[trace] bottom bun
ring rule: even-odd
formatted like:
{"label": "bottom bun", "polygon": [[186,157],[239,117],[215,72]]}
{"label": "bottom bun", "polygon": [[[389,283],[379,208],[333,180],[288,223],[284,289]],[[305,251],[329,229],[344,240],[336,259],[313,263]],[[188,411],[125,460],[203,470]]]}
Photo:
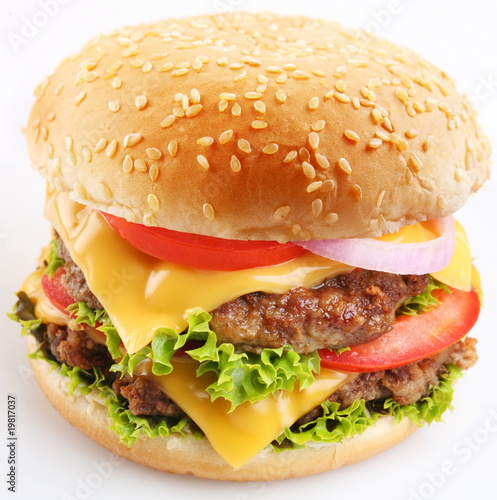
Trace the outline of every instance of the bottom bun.
{"label": "bottom bun", "polygon": [[[311,445],[302,449],[288,450],[278,453],[265,449],[238,470],[233,469],[214,450],[206,438],[198,441],[191,437],[185,438],[175,436],[155,438],[142,437],[129,448],[121,443],[117,434],[108,428],[107,407],[98,402],[98,398],[92,395],[85,396],[76,391],[73,396],[68,393],[68,379],[43,360],[30,360],[36,380],[49,400],[65,419],[93,440],[118,455],[151,468],[177,474],[192,474],[199,477],[220,480],[249,481],[263,481],[305,476],[334,469],[363,460],[390,448],[406,438],[418,428],[409,419],[404,419],[397,425],[393,417],[387,416],[380,418],[376,424],[368,429],[361,435],[336,444]],[[29,339],[29,351],[33,352],[37,349],[34,339]]]}

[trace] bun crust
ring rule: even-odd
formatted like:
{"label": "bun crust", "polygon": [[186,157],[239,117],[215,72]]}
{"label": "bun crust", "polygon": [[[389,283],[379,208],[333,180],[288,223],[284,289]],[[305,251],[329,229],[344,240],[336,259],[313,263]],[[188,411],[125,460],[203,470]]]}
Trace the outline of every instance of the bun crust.
{"label": "bun crust", "polygon": [[[154,469],[177,474],[192,474],[199,477],[219,480],[250,481],[262,481],[304,476],[332,470],[363,460],[388,449],[406,438],[418,428],[415,424],[405,418],[398,426],[392,417],[381,418],[374,427],[370,428],[360,436],[347,440],[342,443],[316,447],[310,447],[278,453],[263,451],[240,469],[234,470],[215,452],[206,439],[197,441],[192,438],[184,439],[180,437],[141,438],[130,448],[120,443],[117,434],[108,429],[107,408],[93,399],[77,393],[73,396],[67,394],[67,379],[43,360],[30,360],[35,377],[42,390],[57,411],[69,422],[93,440],[113,452],[128,459]],[[28,348],[31,353],[36,349],[35,340],[29,339]]]}
{"label": "bun crust", "polygon": [[70,191],[73,199],[132,221],[181,231],[235,239],[296,240],[376,236],[407,224],[453,213],[488,178],[490,147],[475,121],[475,112],[444,72],[408,50],[361,32],[344,29],[334,23],[300,17],[284,17],[268,14],[236,13],[171,20],[125,28],[92,40],[80,52],[63,61],[55,73],[39,85],[26,133],[33,165],[60,190]]}

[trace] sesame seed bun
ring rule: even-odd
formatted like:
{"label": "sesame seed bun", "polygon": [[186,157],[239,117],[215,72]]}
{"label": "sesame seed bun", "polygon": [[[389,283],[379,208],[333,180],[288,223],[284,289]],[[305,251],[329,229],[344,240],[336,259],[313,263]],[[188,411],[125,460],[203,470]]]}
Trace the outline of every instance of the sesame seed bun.
{"label": "sesame seed bun", "polygon": [[[30,360],[35,378],[48,399],[58,412],[69,422],[93,440],[116,454],[151,468],[167,472],[186,475],[190,474],[200,477],[219,480],[244,481],[262,481],[304,476],[336,469],[369,458],[394,446],[414,432],[418,427],[409,420],[404,418],[398,425],[393,417],[383,417],[373,426],[367,429],[362,435],[348,439],[341,443],[285,451],[278,453],[268,450],[264,450],[238,470],[233,469],[218,455],[206,439],[198,441],[191,437],[183,438],[175,436],[150,439],[142,436],[130,449],[119,441],[118,435],[108,428],[107,408],[92,394],[85,396],[76,391],[72,397],[68,393],[68,379],[43,360]],[[32,337],[28,337],[28,349],[30,353],[36,351],[36,343]]]}
{"label": "sesame seed bun", "polygon": [[94,39],[78,53],[64,60],[55,72],[37,87],[36,100],[26,131],[32,163],[58,190],[69,191],[74,200],[136,222],[187,232],[237,239],[296,240],[375,236],[421,220],[447,215],[458,209],[489,175],[490,146],[475,121],[475,112],[445,73],[412,52],[359,31],[346,30],[334,23],[300,17],[237,13],[225,15],[184,18],[125,28]]}

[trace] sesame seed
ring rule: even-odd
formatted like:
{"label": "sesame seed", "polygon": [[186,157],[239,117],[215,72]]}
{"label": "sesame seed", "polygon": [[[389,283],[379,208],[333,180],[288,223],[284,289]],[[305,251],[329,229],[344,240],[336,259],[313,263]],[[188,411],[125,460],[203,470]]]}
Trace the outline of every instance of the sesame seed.
{"label": "sesame seed", "polygon": [[239,139],[237,144],[240,150],[246,153],[251,153],[251,147],[249,142],[245,139]]}
{"label": "sesame seed", "polygon": [[58,96],[61,93],[64,86],[64,84],[62,83],[58,85],[54,90],[54,94]]}
{"label": "sesame seed", "polygon": [[149,194],[147,198],[147,202],[150,208],[154,211],[158,211],[159,209],[159,201],[155,194]]}
{"label": "sesame seed", "polygon": [[391,138],[391,136],[382,130],[380,129],[375,132],[375,137],[379,138],[380,139],[384,142],[390,142]]}
{"label": "sesame seed", "polygon": [[389,118],[388,117],[384,117],[381,123],[381,124],[387,131],[392,132],[393,132],[393,127]]}
{"label": "sesame seed", "polygon": [[314,167],[309,163],[305,161],[302,164],[302,168],[305,176],[310,179],[314,179],[316,175],[316,173]]}
{"label": "sesame seed", "polygon": [[171,70],[174,66],[175,65],[171,62],[169,62],[159,67],[158,72],[167,72]]}
{"label": "sesame seed", "polygon": [[309,193],[313,192],[319,189],[322,185],[322,181],[315,181],[307,186],[306,191]]}
{"label": "sesame seed", "polygon": [[312,213],[314,217],[318,217],[321,213],[323,209],[323,203],[321,199],[319,198],[318,198],[314,200],[313,201],[311,205]]}
{"label": "sesame seed", "polygon": [[146,73],[150,72],[153,68],[152,63],[150,61],[146,61],[144,65],[142,67],[142,71]]}
{"label": "sesame seed", "polygon": [[241,169],[241,163],[237,156],[233,155],[231,157],[230,163],[230,167],[233,172],[239,172]]}
{"label": "sesame seed", "polygon": [[277,76],[276,80],[276,83],[281,84],[285,83],[287,79],[287,76],[284,74]]}
{"label": "sesame seed", "polygon": [[228,64],[228,59],[224,56],[221,57],[217,59],[217,64],[221,66],[224,66]]}
{"label": "sesame seed", "polygon": [[310,162],[310,154],[308,149],[303,147],[299,149],[299,156],[302,162],[303,161]]}
{"label": "sesame seed", "polygon": [[335,93],[335,91],[333,90],[331,90],[327,92],[324,97],[325,99],[329,99],[333,97]]}
{"label": "sesame seed", "polygon": [[246,71],[241,72],[241,73],[234,77],[234,82],[238,82],[243,80],[245,79],[247,75],[247,71]]}
{"label": "sesame seed", "polygon": [[330,192],[335,189],[336,185],[335,181],[331,179],[328,179],[324,181],[321,189],[322,192]]}
{"label": "sesame seed", "polygon": [[284,163],[288,163],[296,159],[298,154],[296,150],[292,150],[286,155],[283,161]]}
{"label": "sesame seed", "polygon": [[197,155],[197,160],[200,165],[200,166],[206,170],[208,170],[210,166],[208,161],[206,157],[203,155]]}
{"label": "sesame seed", "polygon": [[231,111],[233,116],[240,116],[242,110],[240,105],[237,103],[235,103],[232,108]]}
{"label": "sesame seed", "polygon": [[412,128],[405,132],[406,137],[411,138],[412,138],[416,137],[419,133],[418,129]]}
{"label": "sesame seed", "polygon": [[262,114],[265,114],[266,110],[266,105],[261,101],[257,101],[254,103],[254,107],[256,110],[257,111]]}
{"label": "sesame seed", "polygon": [[125,173],[130,173],[133,169],[133,162],[132,158],[129,154],[127,155],[126,155],[123,161],[122,168]]}
{"label": "sesame seed", "polygon": [[109,100],[108,105],[110,111],[115,113],[115,112],[119,111],[121,106],[120,106],[119,102],[115,101],[110,101]]}
{"label": "sesame seed", "polygon": [[318,97],[314,97],[309,101],[308,106],[310,110],[314,110],[318,108],[319,106],[319,99]]}
{"label": "sesame seed", "polygon": [[411,154],[410,159],[410,163],[414,169],[415,171],[419,171],[423,166],[423,164],[419,157],[417,155],[413,154]]}
{"label": "sesame seed", "polygon": [[368,143],[368,147],[374,149],[376,149],[380,147],[383,143],[384,142],[380,139],[378,138],[372,138]]}
{"label": "sesame seed", "polygon": [[313,69],[312,72],[315,75],[321,77],[325,77],[326,75],[327,74],[322,71],[317,69]]}
{"label": "sesame seed", "polygon": [[82,155],[84,160],[89,163],[92,161],[92,154],[91,150],[87,147],[83,147],[82,151]]}
{"label": "sesame seed", "polygon": [[239,62],[234,62],[236,63],[232,63],[229,67],[234,70],[243,68],[243,63]]}
{"label": "sesame seed", "polygon": [[380,112],[377,108],[374,108],[372,111],[371,115],[372,115],[374,121],[378,123],[382,121],[383,119],[383,117]]}
{"label": "sesame seed", "polygon": [[254,120],[251,124],[252,128],[257,129],[263,129],[267,127],[268,125],[267,123],[261,120]]}
{"label": "sesame seed", "polygon": [[107,144],[107,140],[103,138],[101,138],[97,143],[94,149],[94,152],[98,153],[102,151],[106,146]]}
{"label": "sesame seed", "polygon": [[192,102],[195,104],[199,104],[201,99],[201,97],[199,92],[197,89],[193,88],[190,93]]}
{"label": "sesame seed", "polygon": [[136,97],[135,101],[135,105],[138,110],[141,110],[145,108],[147,104],[147,99],[144,95],[140,95]]}
{"label": "sesame seed", "polygon": [[379,209],[380,208],[383,202],[385,194],[386,193],[385,190],[382,190],[379,195],[377,199],[376,205]]}
{"label": "sesame seed", "polygon": [[360,141],[360,136],[355,132],[349,129],[346,129],[344,133],[345,137],[352,141],[357,143],[358,142]]}
{"label": "sesame seed", "polygon": [[220,134],[219,140],[218,138],[220,144],[225,144],[229,142],[232,139],[233,135],[233,130],[228,130]]}
{"label": "sesame seed", "polygon": [[180,118],[185,116],[185,110],[181,107],[177,107],[173,108],[173,113],[175,116]]}
{"label": "sesame seed", "polygon": [[110,158],[114,156],[117,150],[117,142],[114,138],[108,145],[106,149],[106,156]]}
{"label": "sesame seed", "polygon": [[134,168],[139,172],[147,172],[148,170],[148,168],[145,161],[141,159],[136,159],[134,162]]}
{"label": "sesame seed", "polygon": [[279,147],[276,143],[271,143],[269,144],[263,148],[262,152],[269,155],[274,154],[278,151]]}
{"label": "sesame seed", "polygon": [[75,100],[74,102],[77,107],[86,97],[86,92],[82,91],[83,92],[79,92],[75,98]]}
{"label": "sesame seed", "polygon": [[335,87],[338,92],[343,93],[345,92],[347,86],[345,82],[345,81],[341,80],[341,79],[336,82],[335,83]]}
{"label": "sesame seed", "polygon": [[408,144],[406,140],[402,138],[401,138],[396,145],[397,149],[400,151],[404,151],[408,148]]}
{"label": "sesame seed", "polygon": [[267,84],[263,84],[259,85],[256,89],[257,92],[262,93],[266,91],[267,89]]}
{"label": "sesame seed", "polygon": [[282,68],[277,66],[269,66],[265,68],[268,73],[274,73],[278,74],[283,72]]}
{"label": "sesame seed", "polygon": [[350,190],[353,197],[359,200],[362,199],[362,189],[358,184],[354,184],[351,188],[351,190]]}
{"label": "sesame seed", "polygon": [[398,87],[395,90],[395,94],[398,99],[405,104],[409,101],[409,97],[408,93],[404,88]]}
{"label": "sesame seed", "polygon": [[176,140],[171,140],[169,143],[167,148],[169,153],[171,157],[175,157],[178,151],[179,146]]}
{"label": "sesame seed", "polygon": [[204,216],[209,220],[212,221],[215,219],[215,213],[213,208],[211,204],[207,203],[204,203],[202,208]]}
{"label": "sesame seed", "polygon": [[314,131],[310,133],[308,137],[308,141],[311,148],[315,151],[318,149],[319,143],[319,135]]}
{"label": "sesame seed", "polygon": [[441,210],[445,210],[447,207],[447,201],[446,197],[442,194],[439,194],[436,201],[437,205]]}
{"label": "sesame seed", "polygon": [[55,120],[55,118],[56,116],[54,111],[51,111],[51,112],[47,114],[47,121],[51,121]]}
{"label": "sesame seed", "polygon": [[258,99],[262,97],[262,94],[258,92],[248,92],[244,95],[247,99],[251,99],[254,100]]}
{"label": "sesame seed", "polygon": [[129,147],[127,146],[132,147],[136,145],[142,139],[142,135],[139,133],[133,133],[125,136],[123,142],[124,148]]}
{"label": "sesame seed", "polygon": [[352,104],[353,106],[356,110],[360,108],[360,101],[358,97],[356,96],[354,96],[352,100]]}
{"label": "sesame seed", "polygon": [[318,132],[323,130],[326,124],[325,120],[317,120],[311,125],[311,129],[316,132]]}
{"label": "sesame seed", "polygon": [[65,150],[69,152],[72,151],[73,147],[73,138],[69,136],[65,138],[65,143],[64,141],[65,146]]}
{"label": "sesame seed", "polygon": [[139,68],[143,66],[144,63],[143,60],[139,59],[134,60],[130,61],[130,65],[135,68]]}
{"label": "sesame seed", "polygon": [[350,98],[350,97],[345,94],[339,92],[335,92],[334,95],[335,98],[340,102],[345,103],[349,103],[351,99]]}
{"label": "sesame seed", "polygon": [[276,93],[275,96],[278,101],[282,103],[283,103],[286,101],[287,97],[287,95],[283,90],[279,89]]}
{"label": "sesame seed", "polygon": [[185,75],[189,72],[189,69],[187,68],[180,68],[175,70],[170,74],[173,76],[177,77]]}
{"label": "sesame seed", "polygon": [[293,78],[298,79],[309,79],[310,77],[310,75],[304,71],[299,70],[295,70],[292,74]]}
{"label": "sesame seed", "polygon": [[324,222],[328,224],[332,224],[338,221],[339,216],[335,213],[331,212],[332,213],[328,213],[326,217],[324,218]]}
{"label": "sesame seed", "polygon": [[70,151],[68,154],[69,162],[71,166],[76,166],[77,162],[77,158],[75,153],[73,152],[75,151]]}
{"label": "sesame seed", "polygon": [[153,160],[157,160],[161,158],[162,154],[162,152],[157,148],[147,148],[146,151],[147,156],[151,159]]}
{"label": "sesame seed", "polygon": [[328,169],[330,165],[329,160],[323,155],[319,153],[316,153],[315,155],[316,161],[320,167],[324,169]]}
{"label": "sesame seed", "polygon": [[227,100],[224,99],[219,101],[219,110],[220,112],[224,112],[228,107],[229,104]]}
{"label": "sesame seed", "polygon": [[433,138],[430,134],[425,141],[423,143],[423,149],[425,152],[429,150],[430,149],[433,142]]}
{"label": "sesame seed", "polygon": [[224,100],[231,101],[236,99],[236,94],[234,93],[221,93],[219,97],[220,100]]}
{"label": "sesame seed", "polygon": [[176,120],[176,116],[174,115],[168,115],[160,124],[161,127],[163,128],[167,128],[173,125]]}
{"label": "sesame seed", "polygon": [[375,105],[375,103],[369,100],[365,99],[360,99],[360,103],[362,106],[369,107],[374,107]]}
{"label": "sesame seed", "polygon": [[341,157],[341,158],[338,159],[338,165],[341,170],[348,175],[349,175],[352,173],[352,169],[350,164],[346,158]]}
{"label": "sesame seed", "polygon": [[187,108],[185,113],[186,117],[191,118],[196,116],[200,113],[203,108],[204,107],[200,104],[193,104]]}
{"label": "sesame seed", "polygon": [[100,182],[99,186],[102,197],[106,200],[110,200],[112,196],[112,193],[109,187],[104,182]]}
{"label": "sesame seed", "polygon": [[410,117],[415,117],[417,113],[412,104],[410,102],[406,104],[406,111]]}
{"label": "sesame seed", "polygon": [[159,169],[157,165],[154,164],[150,166],[149,171],[149,176],[152,181],[153,182],[157,181],[159,173]]}
{"label": "sesame seed", "polygon": [[197,144],[203,146],[209,146],[213,144],[214,140],[213,138],[208,136],[205,136],[197,140]]}
{"label": "sesame seed", "polygon": [[288,206],[281,206],[274,212],[273,216],[275,220],[282,220],[286,218],[290,212],[292,207]]}

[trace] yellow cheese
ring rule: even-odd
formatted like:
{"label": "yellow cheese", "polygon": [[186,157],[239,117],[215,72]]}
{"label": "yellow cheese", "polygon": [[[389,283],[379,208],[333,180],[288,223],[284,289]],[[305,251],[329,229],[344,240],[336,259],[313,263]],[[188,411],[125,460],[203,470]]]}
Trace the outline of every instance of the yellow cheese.
{"label": "yellow cheese", "polygon": [[204,389],[214,381],[215,374],[207,373],[198,378],[195,372],[198,364],[192,360],[180,358],[174,361],[174,368],[170,375],[162,376],[154,376],[146,368],[137,367],[135,373],[149,376],[173,400],[189,415],[202,430],[215,450],[234,468],[239,468],[278,437],[285,428],[291,425],[299,418],[326,400],[330,395],[356,376],[323,368],[312,385],[302,390],[280,391],[254,404],[244,403],[229,414],[230,403],[220,397],[212,402],[209,395]]}
{"label": "yellow cheese", "polygon": [[59,325],[67,325],[68,321],[68,316],[55,307],[53,305],[44,292],[41,284],[41,280],[43,273],[43,269],[39,269],[34,272],[26,279],[21,288],[35,304],[35,316],[43,321],[44,324],[53,323]]}
{"label": "yellow cheese", "polygon": [[211,311],[223,303],[250,292],[259,291],[281,294],[298,285],[310,287],[320,284],[325,278],[351,271],[352,267],[315,255],[309,254],[280,265],[229,272],[201,271],[158,260],[143,253],[127,243],[110,227],[98,212],[70,200],[66,193],[59,193],[49,187],[47,192],[46,215],[61,237],[75,262],[82,270],[90,288],[103,305],[117,329],[128,353],[133,353],[150,343],[156,330],[161,327],[167,327],[181,332],[187,325],[183,312],[189,308],[198,307]]}
{"label": "yellow cheese", "polygon": [[450,263],[444,268],[437,272],[431,273],[434,278],[452,287],[465,291],[470,291],[472,282],[472,265],[471,252],[468,238],[464,229],[460,223],[456,221],[456,237],[455,248]]}

